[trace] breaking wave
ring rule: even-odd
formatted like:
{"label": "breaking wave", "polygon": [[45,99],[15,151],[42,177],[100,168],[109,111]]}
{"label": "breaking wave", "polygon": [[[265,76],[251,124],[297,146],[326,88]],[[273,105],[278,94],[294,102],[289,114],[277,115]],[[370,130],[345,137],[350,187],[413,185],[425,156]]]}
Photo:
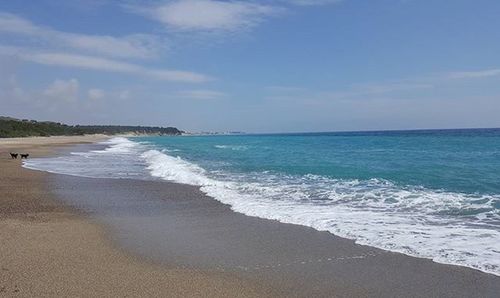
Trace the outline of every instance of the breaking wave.
{"label": "breaking wave", "polygon": [[335,179],[318,175],[291,175],[269,172],[234,173],[220,170],[211,171],[180,157],[171,155],[176,151],[159,150],[151,145],[138,143],[124,138],[114,138],[106,143],[104,149],[51,158],[32,159],[25,162],[26,167],[60,173],[91,177],[132,178],[146,179],[151,176],[165,180],[197,186],[208,195],[225,204],[230,205],[233,210],[247,215],[307,226],[354,240],[358,243],[419,257],[429,258],[437,262],[465,266],[500,275],[500,248],[499,213],[500,195],[478,195],[430,189],[423,187],[400,185],[388,180],[380,179],[357,180]]}

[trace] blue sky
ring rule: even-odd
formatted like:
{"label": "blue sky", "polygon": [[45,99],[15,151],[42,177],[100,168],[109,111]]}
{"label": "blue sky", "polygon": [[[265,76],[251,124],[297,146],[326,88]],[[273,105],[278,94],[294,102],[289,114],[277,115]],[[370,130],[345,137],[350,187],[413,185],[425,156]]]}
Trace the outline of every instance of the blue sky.
{"label": "blue sky", "polygon": [[173,125],[189,131],[222,131],[273,132],[482,127],[500,127],[500,1],[430,0],[314,0],[232,1],[197,0],[150,1],[72,0],[65,1],[49,0],[29,1],[0,1],[0,115],[58,121],[74,124],[110,124]]}

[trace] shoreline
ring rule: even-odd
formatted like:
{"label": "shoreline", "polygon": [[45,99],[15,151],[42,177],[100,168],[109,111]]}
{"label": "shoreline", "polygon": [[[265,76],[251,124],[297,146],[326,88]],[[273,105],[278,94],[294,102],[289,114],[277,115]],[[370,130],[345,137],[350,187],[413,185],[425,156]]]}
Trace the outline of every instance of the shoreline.
{"label": "shoreline", "polygon": [[[72,192],[74,199],[66,202],[71,206],[75,204],[88,211],[104,225],[115,243],[126,251],[157,264],[163,264],[177,268],[193,268],[210,271],[227,272],[253,281],[262,287],[272,287],[284,296],[291,297],[369,297],[399,297],[403,296],[422,297],[436,296],[443,297],[494,297],[500,289],[500,277],[470,268],[436,263],[429,259],[417,258],[356,244],[351,240],[307,227],[248,216],[234,212],[229,207],[203,194],[198,187],[161,181],[147,181],[124,179],[101,179],[56,175],[52,183],[57,195],[62,199]],[[109,200],[105,206],[95,200],[96,194],[106,192]],[[120,203],[126,194],[129,200],[124,203]],[[77,185],[83,189],[93,189],[89,192],[77,189]]]}
{"label": "shoreline", "polygon": [[[66,216],[79,218],[74,224],[79,227],[90,225],[100,233],[100,237],[94,237],[96,246],[105,246],[114,253],[123,254],[128,262],[132,259],[143,266],[153,266],[153,270],[196,273],[215,283],[224,282],[229,274],[230,282],[223,284],[216,296],[231,292],[236,281],[248,296],[338,296],[342,297],[383,296],[433,296],[464,297],[472,295],[492,298],[500,288],[498,276],[463,267],[436,263],[431,260],[407,256],[357,244],[350,240],[306,227],[248,216],[232,211],[229,207],[202,193],[198,187],[161,181],[144,181],[120,179],[95,179],[53,174],[25,169],[19,165],[19,171],[42,177],[42,183],[48,197],[58,211],[48,210],[48,218],[30,218],[28,226],[56,220],[66,221]],[[85,206],[78,202],[92,202],[103,194],[113,202],[111,210],[92,209],[92,205],[86,205],[93,217],[102,219],[97,224],[87,215],[78,217],[78,210]],[[128,205],[120,205],[122,198],[141,198],[128,201]],[[90,140],[79,142],[72,140],[67,145],[96,142]],[[24,238],[24,243],[35,246],[40,244]],[[148,242],[148,234],[162,241]],[[0,152],[4,155],[8,153],[0,143]],[[141,234],[132,229],[137,226],[141,227]],[[41,154],[54,153],[54,147]],[[144,204],[154,208],[140,209]],[[0,233],[6,232],[3,223]],[[0,162],[5,163],[5,155]]]}
{"label": "shoreline", "polygon": [[178,270],[147,262],[116,247],[103,227],[84,214],[56,199],[48,184],[53,174],[23,168],[19,159],[13,161],[9,155],[9,151],[20,150],[30,153],[30,157],[38,157],[56,154],[62,148],[77,144],[92,143],[107,138],[104,136],[85,136],[87,137],[25,138],[20,140],[8,139],[0,140],[0,204],[0,277],[0,296],[29,297],[42,297],[67,296],[78,297],[101,296],[195,297],[260,297],[275,296],[271,290],[258,287],[250,281],[224,273],[198,270]]}

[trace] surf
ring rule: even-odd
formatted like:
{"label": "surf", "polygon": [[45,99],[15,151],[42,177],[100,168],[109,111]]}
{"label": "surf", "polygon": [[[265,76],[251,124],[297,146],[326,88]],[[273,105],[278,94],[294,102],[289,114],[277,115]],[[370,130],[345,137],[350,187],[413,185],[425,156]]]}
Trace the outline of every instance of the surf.
{"label": "surf", "polygon": [[[210,197],[230,206],[232,210],[248,215],[282,222],[307,226],[353,240],[357,243],[418,257],[427,258],[442,263],[465,266],[500,275],[500,252],[496,246],[500,243],[499,212],[495,207],[500,201],[500,195],[493,193],[469,193],[401,183],[383,178],[358,179],[338,178],[324,175],[251,168],[242,168],[241,153],[228,150],[226,154],[240,154],[232,156],[218,155],[221,149],[212,145],[210,140],[205,144],[191,144],[185,147],[172,145],[164,138],[140,138],[136,139],[114,138],[102,144],[103,148],[52,158],[32,159],[25,162],[26,167],[79,176],[109,178],[156,179],[197,186]],[[246,144],[246,154],[262,154],[266,149],[280,152],[284,148]],[[221,157],[232,162],[220,163]]]}

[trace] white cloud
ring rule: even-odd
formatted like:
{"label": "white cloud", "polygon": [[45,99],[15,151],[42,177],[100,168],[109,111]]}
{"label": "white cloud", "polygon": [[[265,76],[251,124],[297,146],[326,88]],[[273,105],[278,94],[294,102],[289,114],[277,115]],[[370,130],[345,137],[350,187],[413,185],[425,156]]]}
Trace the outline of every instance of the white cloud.
{"label": "white cloud", "polygon": [[6,32],[23,34],[30,35],[34,35],[44,30],[34,25],[29,21],[12,14],[0,12],[0,31]]}
{"label": "white cloud", "polygon": [[228,1],[206,0],[178,0],[164,3],[147,8],[139,7],[128,7],[133,11],[146,15],[156,20],[161,22],[171,29],[186,31],[224,31],[228,32],[249,29],[257,25],[263,21],[265,17],[274,15],[282,10],[282,8],[245,1]]}
{"label": "white cloud", "polygon": [[139,65],[108,59],[90,56],[76,55],[60,53],[40,53],[31,55],[23,57],[27,60],[41,64],[52,65],[66,66],[114,72],[125,73],[151,77],[160,80],[197,83],[207,81],[211,79],[204,75],[192,72],[185,71],[158,69],[151,69],[143,67]]}
{"label": "white cloud", "polygon": [[122,100],[125,100],[130,98],[130,94],[131,95],[129,90],[123,90],[118,93],[118,98]]}
{"label": "white cloud", "polygon": [[177,95],[183,98],[195,99],[204,100],[209,100],[221,98],[226,96],[227,95],[221,92],[210,90],[184,90],[186,91],[181,91],[177,92]]}
{"label": "white cloud", "polygon": [[399,91],[403,91],[419,89],[426,89],[434,87],[432,84],[427,83],[411,82],[407,82],[401,81],[399,82],[378,83],[374,84],[354,84],[353,89],[357,91],[355,93],[360,95],[365,94],[378,94],[395,92]]}
{"label": "white cloud", "polygon": [[297,5],[302,6],[312,6],[323,5],[341,2],[343,0],[286,0],[286,2]]}
{"label": "white cloud", "polygon": [[181,82],[198,83],[211,80],[211,78],[205,75],[193,72],[176,70],[162,69],[153,69],[144,67],[136,64],[105,58],[84,55],[80,55],[52,52],[35,52],[22,48],[6,46],[0,46],[0,54],[7,55],[13,55],[23,60],[45,65],[51,65],[96,70],[101,71],[123,73],[144,76],[160,80]]}
{"label": "white cloud", "polygon": [[470,71],[466,71],[454,72],[448,73],[447,78],[452,79],[457,79],[478,78],[484,78],[488,77],[499,76],[500,74],[500,69],[486,69],[488,70]]}
{"label": "white cloud", "polygon": [[431,89],[445,88],[451,84],[459,84],[464,80],[479,80],[494,77],[500,77],[500,68],[492,68],[488,69],[475,71],[462,71],[430,74],[418,77],[394,80],[384,82],[362,83],[354,84],[338,90],[324,91],[314,91],[298,87],[288,86],[283,87],[277,86],[273,86],[265,88],[271,93],[265,98],[275,101],[285,101],[301,103],[324,103],[330,101],[366,101],[374,98],[383,99],[390,99],[415,98],[416,95]]}
{"label": "white cloud", "polygon": [[295,87],[278,88],[274,87],[268,87],[267,89],[273,93],[265,98],[276,101],[287,101],[306,102],[310,104],[326,101],[337,100],[353,100],[368,99],[374,96],[389,96],[397,94],[401,94],[409,91],[413,92],[419,90],[423,90],[433,88],[434,84],[419,82],[411,82],[402,80],[402,81],[385,82],[366,84],[354,84],[349,87],[342,90],[334,91],[312,91],[307,89]]}
{"label": "white cloud", "polygon": [[108,71],[117,72],[133,73],[140,71],[141,67],[133,64],[99,57],[79,55],[60,53],[52,53],[36,53],[24,55],[21,57],[26,60],[41,64],[50,65],[67,66]]}
{"label": "white cloud", "polygon": [[104,35],[93,35],[69,33],[55,30],[47,27],[38,26],[27,20],[13,14],[5,13],[0,13],[0,32],[25,36],[31,39],[35,38],[57,47],[67,47],[88,52],[121,58],[149,58],[157,56],[166,47],[164,42],[157,37],[145,34],[134,34],[121,37],[116,37]]}
{"label": "white cloud", "polygon": [[104,98],[105,94],[104,90],[95,88],[91,88],[93,89],[89,89],[87,93],[88,93],[88,98],[92,100],[98,100]]}
{"label": "white cloud", "polygon": [[109,36],[96,36],[72,34],[66,34],[61,37],[68,45],[78,49],[82,49],[115,57],[148,58],[156,56],[161,49],[165,48],[157,38],[150,35],[142,34],[138,34],[130,35],[120,38]]}
{"label": "white cloud", "polygon": [[171,70],[160,70],[142,69],[144,74],[160,80],[173,81],[186,82],[197,83],[204,82],[212,80],[212,78],[205,75],[192,72],[185,71]]}
{"label": "white cloud", "polygon": [[29,101],[30,97],[24,89],[19,85],[16,75],[12,74],[4,74],[0,72],[0,101],[5,100],[10,101],[25,102]]}
{"label": "white cloud", "polygon": [[57,79],[44,90],[43,93],[46,97],[52,100],[60,101],[65,102],[73,102],[77,101],[78,97],[79,87],[79,83],[77,79],[61,80]]}

